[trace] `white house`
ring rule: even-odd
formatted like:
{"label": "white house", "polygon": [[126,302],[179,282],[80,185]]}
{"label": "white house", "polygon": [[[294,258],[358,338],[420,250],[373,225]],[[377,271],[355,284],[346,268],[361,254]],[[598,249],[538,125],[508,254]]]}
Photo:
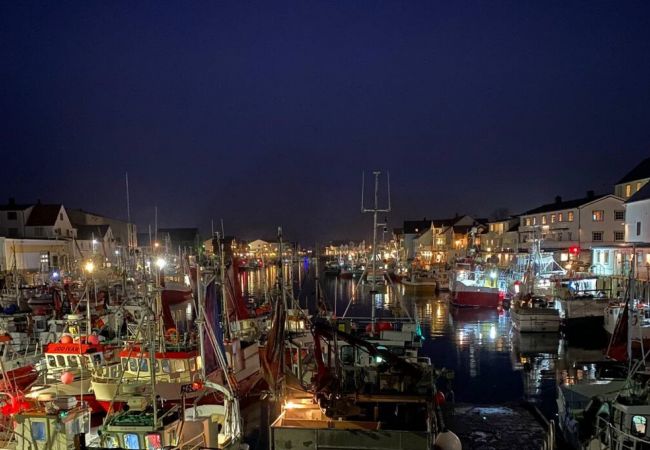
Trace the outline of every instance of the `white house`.
{"label": "white house", "polygon": [[45,239],[19,239],[0,237],[0,272],[15,269],[21,272],[44,273],[61,268],[64,269],[68,267],[69,241]]}
{"label": "white house", "polygon": [[619,180],[615,186],[615,195],[625,199],[628,199],[640,191],[643,186],[650,181],[650,158],[647,158],[642,161],[623,177]]}
{"label": "white house", "polygon": [[59,204],[45,204],[37,203],[32,207],[24,227],[24,237],[36,238],[59,239],[71,239],[76,237],[76,230],[72,225],[63,205]]}
{"label": "white house", "polygon": [[586,197],[574,200],[564,201],[560,197],[556,197],[555,202],[546,204],[520,215],[520,250],[527,250],[527,243],[535,236],[542,239],[542,250],[555,252],[555,258],[564,263],[565,267],[573,260],[580,261],[587,266],[591,264],[592,257],[591,252],[592,248],[620,243],[624,242],[625,237],[624,233],[625,209],[622,198],[612,194],[595,196],[593,191],[588,191]]}
{"label": "white house", "polygon": [[33,204],[16,204],[15,200],[12,197],[6,205],[0,205],[0,236],[4,236],[12,238],[25,237],[25,224],[33,207]]}

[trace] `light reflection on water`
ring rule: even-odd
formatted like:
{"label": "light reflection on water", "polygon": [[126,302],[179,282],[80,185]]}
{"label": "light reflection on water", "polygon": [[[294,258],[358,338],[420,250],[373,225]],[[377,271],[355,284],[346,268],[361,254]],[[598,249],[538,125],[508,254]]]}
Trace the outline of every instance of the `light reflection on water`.
{"label": "light reflection on water", "polygon": [[[423,356],[429,357],[437,368],[445,367],[454,371],[453,387],[456,401],[477,404],[512,402],[526,399],[536,404],[547,416],[552,417],[556,411],[555,399],[557,382],[570,382],[591,374],[572,368],[574,360],[591,361],[602,359],[602,349],[606,344],[598,332],[590,341],[590,348],[586,349],[560,338],[559,334],[536,333],[523,335],[512,331],[508,313],[482,309],[457,309],[449,305],[448,294],[435,295],[433,290],[415,293],[412,288],[396,285],[396,292],[382,285],[374,295],[372,304],[368,286],[358,285],[356,279],[345,280],[320,276],[326,302],[340,318],[346,309],[348,317],[369,317],[371,304],[375,305],[376,317],[381,318],[410,315],[420,320],[425,337],[421,352]],[[303,275],[304,284],[300,287],[302,305],[315,312],[313,294],[315,290],[313,280]],[[259,282],[248,280],[248,287],[259,286]],[[253,278],[252,271],[245,276]],[[266,280],[275,279],[268,274]]]}

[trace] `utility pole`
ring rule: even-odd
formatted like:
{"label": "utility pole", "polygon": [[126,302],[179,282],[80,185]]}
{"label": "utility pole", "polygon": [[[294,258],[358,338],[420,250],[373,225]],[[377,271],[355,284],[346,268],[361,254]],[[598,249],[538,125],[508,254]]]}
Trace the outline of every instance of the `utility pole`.
{"label": "utility pole", "polygon": [[371,289],[370,293],[371,299],[371,332],[373,336],[375,333],[375,307],[374,296],[376,293],[376,283],[377,269],[376,265],[377,255],[377,229],[378,225],[377,218],[378,213],[387,213],[391,211],[390,192],[390,177],[388,172],[387,175],[387,182],[388,204],[387,208],[381,209],[379,207],[379,196],[378,192],[379,188],[379,179],[381,172],[379,171],[373,171],[375,181],[374,186],[374,205],[372,209],[368,209],[364,207],[364,195],[365,173],[362,173],[362,180],[361,213],[373,213],[373,233],[372,256],[372,270]]}

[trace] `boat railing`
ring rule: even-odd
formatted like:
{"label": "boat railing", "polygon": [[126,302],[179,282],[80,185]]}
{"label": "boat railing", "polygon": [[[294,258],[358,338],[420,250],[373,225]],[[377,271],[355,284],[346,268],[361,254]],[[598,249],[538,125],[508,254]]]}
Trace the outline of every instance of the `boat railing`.
{"label": "boat railing", "polygon": [[635,436],[616,427],[608,421],[606,417],[598,416],[596,437],[607,448],[614,450],[643,450],[647,449],[650,443],[648,440]]}
{"label": "boat railing", "polygon": [[183,450],[196,450],[204,448],[205,443],[204,434],[200,432],[199,434],[188,440],[179,444],[179,448]]}

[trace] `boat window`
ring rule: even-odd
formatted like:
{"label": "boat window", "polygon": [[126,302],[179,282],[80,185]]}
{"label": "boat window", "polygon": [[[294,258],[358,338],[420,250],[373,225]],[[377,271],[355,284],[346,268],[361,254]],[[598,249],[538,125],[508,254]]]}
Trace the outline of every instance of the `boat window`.
{"label": "boat window", "polygon": [[56,367],[56,361],[54,356],[52,355],[48,355],[47,360],[47,365],[51,367]]}
{"label": "boat window", "polygon": [[189,359],[189,367],[190,371],[195,371],[196,369],[196,362],[194,358],[190,358],[192,359]]}
{"label": "boat window", "polygon": [[163,359],[161,360],[162,372],[165,373],[170,373],[171,371],[170,365],[170,361],[167,359]]}
{"label": "boat window", "polygon": [[66,363],[65,358],[63,355],[58,355],[56,356],[57,364],[60,367],[66,367]]}
{"label": "boat window", "polygon": [[[200,356],[199,356],[196,358],[197,370],[200,370],[202,367],[202,361]],[[245,364],[245,361],[244,362]]]}
{"label": "boat window", "polygon": [[148,361],[145,359],[140,359],[140,371],[143,372],[148,372]]}
{"label": "boat window", "polygon": [[645,437],[646,433],[647,417],[639,415],[632,416],[632,427],[631,432],[633,436],[640,437]]}
{"label": "boat window", "polygon": [[174,372],[185,372],[186,370],[184,362],[184,360],[178,359],[176,360],[172,360]]}
{"label": "boat window", "polygon": [[37,441],[46,442],[46,430],[44,422],[38,422],[34,421],[31,425],[31,433],[33,441]]}
{"label": "boat window", "polygon": [[132,372],[137,372],[138,370],[138,368],[137,359],[133,358],[130,358],[129,361],[129,370]]}
{"label": "boat window", "polygon": [[107,448],[119,448],[119,444],[117,436],[111,435],[104,435],[104,440],[103,445]]}
{"label": "boat window", "polygon": [[161,436],[158,434],[147,434],[146,437],[146,446],[147,450],[159,450],[162,448],[161,441]]}
{"label": "boat window", "polygon": [[341,362],[346,365],[353,365],[355,361],[354,358],[354,348],[351,346],[343,346],[341,349]]}
{"label": "boat window", "polygon": [[78,367],[79,364],[78,359],[76,355],[72,355],[68,356],[68,363],[70,367]]}
{"label": "boat window", "polygon": [[125,433],[123,436],[123,441],[125,450],[126,449],[139,450],[140,446],[139,442],[138,435],[134,433]]}

